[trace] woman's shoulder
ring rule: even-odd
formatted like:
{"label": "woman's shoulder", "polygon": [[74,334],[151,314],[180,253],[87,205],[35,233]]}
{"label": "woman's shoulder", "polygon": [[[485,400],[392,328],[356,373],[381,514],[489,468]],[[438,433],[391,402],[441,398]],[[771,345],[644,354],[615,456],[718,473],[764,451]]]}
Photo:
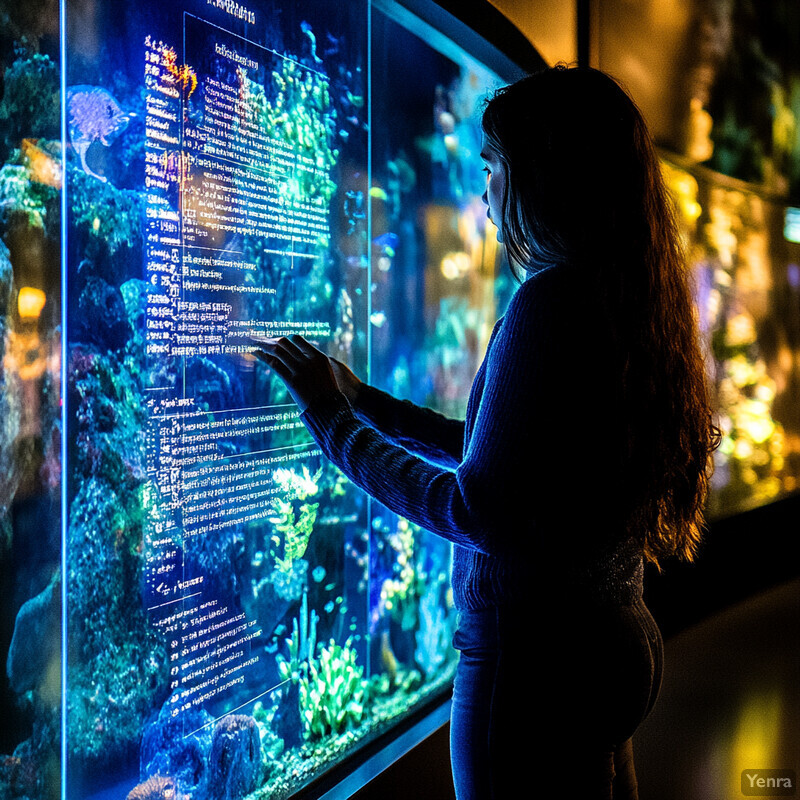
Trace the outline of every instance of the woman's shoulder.
{"label": "woman's shoulder", "polygon": [[561,313],[565,313],[571,301],[570,282],[570,274],[568,266],[558,264],[530,274],[518,288],[511,299],[505,316],[508,321],[516,326],[525,323],[535,325],[542,320]]}

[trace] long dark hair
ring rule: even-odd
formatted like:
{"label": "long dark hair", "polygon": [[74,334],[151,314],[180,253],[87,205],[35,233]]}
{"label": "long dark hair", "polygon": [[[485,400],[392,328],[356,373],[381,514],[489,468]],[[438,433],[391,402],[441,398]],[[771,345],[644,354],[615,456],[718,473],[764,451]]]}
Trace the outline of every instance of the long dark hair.
{"label": "long dark hair", "polygon": [[692,561],[700,541],[713,452],[721,435],[714,425],[685,262],[671,205],[651,137],[636,104],[614,80],[598,70],[559,66],[531,75],[496,92],[486,104],[481,124],[487,141],[506,169],[506,188],[503,204],[502,235],[511,261],[529,273],[562,263],[575,272],[576,280],[593,292],[612,338],[611,362],[618,375],[626,427],[620,465],[626,488],[626,525],[629,532],[640,537],[646,557],[653,562],[673,554]]}

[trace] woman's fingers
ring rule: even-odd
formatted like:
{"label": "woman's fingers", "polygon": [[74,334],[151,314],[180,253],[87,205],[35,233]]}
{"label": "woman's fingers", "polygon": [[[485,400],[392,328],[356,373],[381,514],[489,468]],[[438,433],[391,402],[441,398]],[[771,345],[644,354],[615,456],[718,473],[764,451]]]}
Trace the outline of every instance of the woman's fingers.
{"label": "woman's fingers", "polygon": [[312,345],[299,334],[292,334],[287,340],[289,344],[293,346],[299,352],[309,358],[325,355],[324,353]]}
{"label": "woman's fingers", "polygon": [[288,368],[294,370],[301,366],[306,359],[305,354],[290,340],[286,337],[274,338],[269,338],[251,337],[252,341],[260,348],[260,352],[272,357],[277,360]]}
{"label": "woman's fingers", "polygon": [[290,379],[294,374],[294,370],[289,366],[277,355],[261,350],[256,356],[269,366],[278,376],[284,380]]}

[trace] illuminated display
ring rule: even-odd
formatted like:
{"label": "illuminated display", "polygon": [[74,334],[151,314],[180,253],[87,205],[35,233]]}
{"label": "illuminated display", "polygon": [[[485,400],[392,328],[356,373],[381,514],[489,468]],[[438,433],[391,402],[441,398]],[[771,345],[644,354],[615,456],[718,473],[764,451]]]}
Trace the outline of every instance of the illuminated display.
{"label": "illuminated display", "polygon": [[709,517],[726,516],[758,506],[800,489],[800,407],[796,390],[799,315],[797,253],[787,248],[784,238],[784,208],[754,189],[701,169],[695,175],[666,158],[663,163],[666,180],[675,198],[693,283],[715,407],[724,439],[715,454],[715,469],[707,510]]}
{"label": "illuminated display", "polygon": [[[477,157],[479,102],[500,79],[450,40],[393,5],[270,2],[98,3],[91,8],[77,1],[66,4],[64,59],[18,48],[7,70],[1,120],[16,119],[19,132],[6,125],[6,161],[1,177],[3,238],[10,243],[4,287],[3,463],[14,466],[3,501],[15,557],[40,529],[20,510],[30,495],[48,542],[40,559],[14,577],[7,624],[8,684],[3,707],[18,709],[1,747],[0,796],[33,798],[288,798],[418,710],[446,699],[454,668],[450,546],[370,501],[320,455],[280,380],[251,355],[250,336],[301,333],[380,387],[459,414],[509,284],[497,279],[500,254],[479,200],[484,184]],[[44,268],[25,254],[52,253]],[[63,110],[63,140],[52,107]],[[414,87],[406,79],[412,66],[421,73]],[[23,96],[34,112],[19,116]]]}

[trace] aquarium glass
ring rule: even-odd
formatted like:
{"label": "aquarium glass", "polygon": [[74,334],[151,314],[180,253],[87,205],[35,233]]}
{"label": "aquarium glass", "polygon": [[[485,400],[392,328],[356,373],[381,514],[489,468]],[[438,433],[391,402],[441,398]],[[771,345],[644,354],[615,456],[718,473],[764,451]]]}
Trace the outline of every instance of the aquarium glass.
{"label": "aquarium glass", "polygon": [[58,798],[60,784],[61,666],[62,619],[61,526],[61,294],[60,243],[62,184],[59,17],[57,5],[0,3],[0,353],[0,798]]}
{"label": "aquarium glass", "polygon": [[470,384],[511,285],[501,274],[496,234],[482,207],[478,120],[481,101],[500,79],[452,40],[394,4],[204,0],[126,4],[72,0],[30,11],[3,2],[0,201],[0,289],[3,352],[0,529],[3,664],[0,798],[94,798],[288,798],[335,771],[378,739],[446,699],[454,671],[449,545],[373,503],[321,457],[281,382],[254,356],[250,336],[301,334],[381,388],[452,414],[463,414]]}

